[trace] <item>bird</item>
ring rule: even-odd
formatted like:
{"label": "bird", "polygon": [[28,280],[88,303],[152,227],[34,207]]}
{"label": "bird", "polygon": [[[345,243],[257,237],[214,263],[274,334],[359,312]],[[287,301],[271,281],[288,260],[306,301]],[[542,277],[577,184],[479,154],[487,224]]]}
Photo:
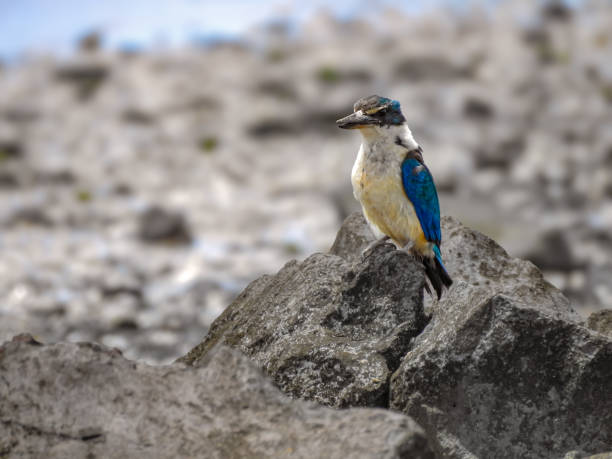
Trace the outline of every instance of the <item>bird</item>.
{"label": "bird", "polygon": [[[365,249],[364,254],[374,246],[392,240],[398,248],[404,250],[422,262],[429,282],[440,300],[443,290],[450,287],[453,282],[443,263],[440,249],[442,238],[440,223],[440,209],[438,196],[433,178],[423,159],[423,150],[414,138],[407,124],[398,101],[376,95],[360,98],[354,105],[352,113],[336,121],[337,126],[343,129],[358,129],[363,137],[352,171],[351,178],[354,196],[360,202],[365,219],[379,239]],[[424,288],[432,294],[427,282]]]}

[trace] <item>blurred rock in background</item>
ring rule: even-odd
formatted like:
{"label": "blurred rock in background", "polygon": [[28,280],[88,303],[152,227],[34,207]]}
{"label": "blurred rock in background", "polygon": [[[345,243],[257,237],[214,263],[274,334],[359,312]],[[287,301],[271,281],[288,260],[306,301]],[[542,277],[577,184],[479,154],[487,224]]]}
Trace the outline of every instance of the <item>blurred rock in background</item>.
{"label": "blurred rock in background", "polygon": [[612,7],[608,2],[584,1],[570,8],[561,3],[540,3],[517,0],[455,10],[442,8],[413,15],[382,5],[377,14],[344,21],[321,11],[294,28],[280,20],[251,30],[239,40],[220,40],[172,49],[105,49],[102,30],[81,37],[77,51],[69,56],[31,55],[2,65],[0,75],[0,341],[27,330],[45,341],[92,340],[123,349],[127,357],[158,363],[173,360],[199,342],[211,322],[251,279],[277,271],[286,261],[329,248],[344,217],[357,208],[348,179],[360,139],[357,134],[338,130],[333,121],[349,112],[357,98],[375,93],[398,99],[440,189],[442,211],[498,240],[513,256],[527,257],[542,268],[547,278],[566,293],[581,314],[612,306]]}

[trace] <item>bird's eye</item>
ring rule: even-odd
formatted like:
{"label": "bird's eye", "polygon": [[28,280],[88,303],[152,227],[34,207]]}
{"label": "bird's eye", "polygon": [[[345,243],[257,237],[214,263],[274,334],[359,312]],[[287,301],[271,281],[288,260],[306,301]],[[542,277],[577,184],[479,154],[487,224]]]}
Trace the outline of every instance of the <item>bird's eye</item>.
{"label": "bird's eye", "polygon": [[381,111],[385,109],[387,107],[375,107],[366,111],[366,114],[371,115],[373,115],[381,113]]}

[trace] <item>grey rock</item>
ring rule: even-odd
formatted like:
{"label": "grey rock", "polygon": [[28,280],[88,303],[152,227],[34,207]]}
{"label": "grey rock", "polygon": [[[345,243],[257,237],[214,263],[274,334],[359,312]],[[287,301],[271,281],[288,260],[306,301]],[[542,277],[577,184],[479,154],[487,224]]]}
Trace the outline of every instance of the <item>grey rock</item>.
{"label": "grey rock", "polygon": [[[399,251],[386,243],[373,250],[365,260],[348,261],[333,254],[315,254],[301,263],[291,261],[276,276],[264,276],[250,284],[213,324],[205,340],[181,360],[194,364],[219,342],[238,349],[250,357],[272,377],[281,390],[294,396],[336,407],[357,406],[386,406],[388,402],[388,381],[407,349],[410,340],[419,334],[428,321],[422,310],[424,275],[421,265],[404,252]],[[346,256],[354,243],[360,247],[365,236],[364,226],[358,224],[359,218],[353,215],[345,222],[333,251]]]}
{"label": "grey rock", "polygon": [[19,180],[16,174],[9,171],[0,171],[0,189],[13,189],[19,187]]}
{"label": "grey rock", "polygon": [[19,158],[23,155],[24,149],[22,144],[17,140],[9,138],[0,139],[0,154],[3,159],[12,159]]}
{"label": "grey rock", "polygon": [[80,51],[87,53],[91,53],[99,51],[101,47],[103,41],[103,37],[101,33],[97,30],[93,30],[86,33],[78,39],[78,47]]}
{"label": "grey rock", "polygon": [[47,214],[45,210],[39,207],[33,206],[29,206],[27,207],[19,208],[8,217],[7,225],[12,226],[23,225],[35,225],[45,227],[49,227],[53,225],[53,221]]}
{"label": "grey rock", "polygon": [[287,398],[242,355],[226,347],[218,347],[192,369],[181,365],[152,367],[127,360],[116,350],[88,343],[41,345],[26,335],[0,346],[0,455],[8,457],[103,457],[107,458],[146,457],[158,458],[191,457],[227,458],[292,456],[296,457],[433,458],[422,429],[407,416],[377,409],[354,409],[339,411]]}
{"label": "grey rock", "polygon": [[122,114],[122,119],[127,123],[146,125],[152,124],[154,121],[154,114],[148,112],[138,108],[127,108]]}
{"label": "grey rock", "polygon": [[108,68],[103,65],[94,63],[83,62],[81,63],[75,63],[67,64],[57,69],[56,74],[56,79],[71,82],[80,83],[84,82],[88,83],[92,81],[99,81],[108,77],[109,73]]}
{"label": "grey rock", "polygon": [[587,324],[588,328],[598,332],[606,335],[612,338],[612,309],[606,309],[594,312],[589,316],[587,320]]}
{"label": "grey rock", "polygon": [[514,158],[521,154],[525,146],[525,140],[519,135],[513,137],[494,139],[484,142],[475,149],[475,164],[478,169],[495,168],[506,170],[511,166]]}
{"label": "grey rock", "polygon": [[525,258],[529,259],[541,269],[546,270],[569,271],[580,267],[573,255],[570,245],[564,232],[559,230],[551,230],[541,235],[541,236],[530,251],[525,254]]}
{"label": "grey rock", "polygon": [[101,85],[109,76],[111,72],[109,68],[103,64],[94,62],[84,61],[64,64],[56,70],[55,75],[58,81],[67,83],[75,87],[77,96],[83,101],[93,97]]}
{"label": "grey rock", "polygon": [[298,131],[298,123],[294,120],[289,120],[286,118],[274,118],[270,117],[258,121],[249,126],[248,131],[249,135],[255,138],[269,138],[279,136],[286,136],[294,134]]}
{"label": "grey rock", "polygon": [[495,114],[495,110],[493,106],[487,101],[479,98],[469,97],[464,101],[463,110],[463,114],[468,118],[479,120],[486,120],[492,118]]}
{"label": "grey rock", "polygon": [[563,459],[581,459],[586,456],[585,455],[584,453],[580,451],[575,450],[567,453],[563,456]]}
{"label": "grey rock", "polygon": [[573,15],[572,10],[563,2],[559,0],[553,0],[547,2],[542,8],[541,15],[546,19],[554,21],[559,21],[563,22],[571,20]]}
{"label": "grey rock", "polygon": [[576,314],[559,291],[546,282],[531,263],[511,258],[493,241],[480,234],[467,229],[446,217],[443,221],[443,257],[456,283],[437,305],[431,322],[415,341],[391,381],[390,407],[413,416],[426,430],[439,456],[446,457],[560,457],[569,450],[581,450],[591,454],[606,450],[612,442],[612,399],[604,395],[612,392],[612,341],[583,327]]}
{"label": "grey rock", "polygon": [[192,239],[191,233],[185,218],[182,214],[156,206],[147,209],[140,217],[139,226],[139,234],[141,239],[147,242],[166,242],[189,243]]}
{"label": "grey rock", "polygon": [[587,454],[581,451],[572,451],[565,454],[562,459],[612,459],[612,452],[606,452],[593,455]]}
{"label": "grey rock", "polygon": [[36,179],[39,183],[53,185],[71,185],[76,183],[77,179],[75,175],[71,170],[67,169],[61,169],[57,170],[40,170],[36,172]]}
{"label": "grey rock", "polygon": [[13,123],[22,124],[30,123],[36,120],[40,115],[38,111],[26,106],[18,106],[7,107],[4,112],[5,119]]}
{"label": "grey rock", "polygon": [[362,252],[375,238],[373,233],[367,224],[361,212],[354,212],[345,219],[330,250],[330,253],[337,255],[349,261],[353,261],[359,258]]}
{"label": "grey rock", "polygon": [[297,92],[292,82],[281,80],[283,79],[264,79],[256,85],[255,91],[264,95],[269,96],[283,100],[297,100]]}
{"label": "grey rock", "polygon": [[[483,234],[465,227],[453,217],[443,217],[441,223],[443,239],[441,249],[444,262],[451,276],[455,280],[455,285],[438,306],[440,310],[457,301],[480,304],[500,293],[523,304],[534,305],[555,318],[577,322],[582,322],[580,315],[575,312],[566,297],[543,277],[542,274],[534,264],[528,261],[512,257],[497,243]],[[455,292],[455,287],[462,287]]]}
{"label": "grey rock", "polygon": [[399,62],[394,70],[395,75],[399,78],[415,82],[425,81],[423,80],[443,81],[460,77],[464,75],[465,69],[459,67],[446,58],[439,56],[412,56],[405,58]]}

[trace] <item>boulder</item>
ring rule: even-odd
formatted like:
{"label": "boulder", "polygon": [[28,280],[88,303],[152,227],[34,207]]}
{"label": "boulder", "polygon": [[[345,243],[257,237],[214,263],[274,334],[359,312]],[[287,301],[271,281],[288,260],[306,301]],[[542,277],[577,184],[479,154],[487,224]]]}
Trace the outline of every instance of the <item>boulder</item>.
{"label": "boulder", "polygon": [[390,407],[412,416],[425,428],[439,457],[563,457],[566,451],[577,450],[592,454],[608,450],[612,444],[612,398],[606,395],[612,393],[612,341],[583,327],[577,315],[560,292],[544,280],[538,270],[529,262],[511,258],[496,243],[485,236],[464,227],[447,217],[443,222],[443,257],[455,282],[450,292],[437,304],[431,322],[414,342],[391,381]]}
{"label": "boulder", "polygon": [[190,243],[192,239],[191,231],[184,215],[176,211],[168,210],[158,206],[152,206],[140,215],[139,222],[139,235],[141,240],[151,243],[164,243],[168,242],[185,243]]}
{"label": "boulder", "polygon": [[95,457],[114,458],[137,457],[162,458],[188,457],[229,458],[258,457],[289,457],[433,458],[422,429],[407,416],[378,409],[352,409],[339,411],[302,401],[294,401],[285,396],[242,355],[226,347],[218,346],[192,368],[179,364],[155,367],[127,360],[116,350],[89,343],[42,345],[26,335],[0,346],[0,457]]}
{"label": "boulder", "polygon": [[293,396],[336,407],[359,406],[388,406],[389,378],[406,352],[411,339],[421,332],[428,320],[423,311],[423,288],[425,280],[422,266],[410,256],[388,244],[380,245],[362,257],[360,250],[366,243],[365,221],[352,215],[346,221],[330,254],[316,254],[301,262],[291,261],[276,275],[263,277],[250,284],[213,324],[205,340],[182,359],[185,363],[195,364],[219,343],[227,344],[246,354],[271,377],[283,391]]}
{"label": "boulder", "polygon": [[361,212],[353,212],[344,221],[336,236],[335,240],[329,253],[337,255],[347,260],[352,261],[359,259],[362,253],[375,238],[374,234],[366,222]]}
{"label": "boulder", "polygon": [[443,217],[441,223],[443,239],[441,249],[444,263],[455,283],[451,291],[443,297],[437,308],[444,311],[450,304],[459,302],[467,304],[480,304],[500,293],[523,304],[532,305],[556,318],[581,323],[581,317],[571,306],[569,301],[561,291],[545,280],[538,268],[529,261],[511,257],[500,245],[483,234],[466,227],[451,217]]}

